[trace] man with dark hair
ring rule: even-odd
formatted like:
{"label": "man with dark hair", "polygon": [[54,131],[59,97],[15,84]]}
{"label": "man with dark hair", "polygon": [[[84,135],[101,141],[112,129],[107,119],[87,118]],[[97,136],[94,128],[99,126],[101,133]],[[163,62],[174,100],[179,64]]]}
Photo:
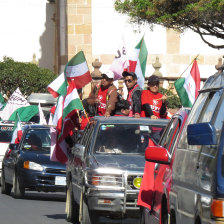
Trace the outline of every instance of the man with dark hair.
{"label": "man with dark hair", "polygon": [[127,99],[130,105],[130,111],[129,116],[133,117],[138,118],[140,117],[141,107],[141,92],[142,90],[137,83],[137,77],[135,73],[134,72],[130,72],[124,71],[122,74],[123,78],[124,76],[124,81],[128,90],[128,94]]}
{"label": "man with dark hair", "polygon": [[95,104],[96,104],[96,109],[97,115],[101,116],[105,116],[107,117],[111,116],[111,115],[115,108],[115,104],[117,100],[117,89],[113,84],[114,77],[114,73],[112,71],[108,70],[108,71],[102,73],[102,79],[100,83],[99,83],[94,87],[93,87],[91,92],[87,100],[88,103],[92,105]]}
{"label": "man with dark hair", "polygon": [[118,98],[118,102],[117,100],[115,108],[115,112],[114,116],[128,116],[130,112],[130,105],[128,101],[123,99]]}
{"label": "man with dark hair", "polygon": [[166,101],[166,96],[158,92],[159,88],[159,80],[158,76],[154,75],[151,75],[148,80],[148,90],[144,90],[143,89],[141,98],[142,108],[141,116],[144,117],[150,117],[151,119],[166,118],[167,114]]}

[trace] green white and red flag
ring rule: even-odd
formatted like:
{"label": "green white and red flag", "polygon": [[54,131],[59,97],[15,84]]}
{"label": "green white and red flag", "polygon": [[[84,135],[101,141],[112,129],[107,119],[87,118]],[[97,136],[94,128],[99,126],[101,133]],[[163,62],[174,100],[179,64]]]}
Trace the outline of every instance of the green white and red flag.
{"label": "green white and red flag", "polygon": [[196,60],[195,59],[190,72],[185,78],[181,78],[177,80],[176,80],[174,84],[177,92],[181,101],[182,105],[185,107],[192,107],[198,95],[198,93],[200,89],[200,74]]}
{"label": "green white and red flag", "polygon": [[65,95],[67,90],[67,81],[65,77],[64,72],[58,76],[54,81],[49,84],[47,88],[50,93],[51,93],[54,98],[58,97],[60,95]]}
{"label": "green white and red flag", "polygon": [[13,133],[11,141],[11,143],[18,144],[20,141],[22,137],[22,128],[20,120],[18,113],[17,114],[15,121],[15,124],[13,129]]}
{"label": "green white and red flag", "polygon": [[77,89],[84,87],[87,84],[92,81],[92,79],[83,51],[81,51],[77,53],[67,64],[64,72],[66,77],[68,81],[72,79],[75,83]]}
{"label": "green white and red flag", "polygon": [[137,76],[139,86],[143,89],[144,87],[145,75],[147,59],[148,53],[146,45],[144,39],[144,37],[142,37],[142,38],[138,44],[136,46],[133,52],[130,56],[129,61],[129,67],[127,71],[131,72],[135,72]]}

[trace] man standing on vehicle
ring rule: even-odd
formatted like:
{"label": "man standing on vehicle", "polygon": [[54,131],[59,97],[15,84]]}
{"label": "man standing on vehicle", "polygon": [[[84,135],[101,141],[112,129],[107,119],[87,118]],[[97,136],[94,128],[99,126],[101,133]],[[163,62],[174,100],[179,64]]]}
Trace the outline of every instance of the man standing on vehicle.
{"label": "man standing on vehicle", "polygon": [[128,94],[127,99],[129,101],[130,107],[130,111],[129,116],[132,117],[138,118],[140,117],[141,107],[141,93],[142,89],[140,87],[137,83],[137,77],[135,73],[134,72],[130,72],[124,71],[122,74],[123,78],[124,76],[124,81],[128,90]]}
{"label": "man standing on vehicle", "polygon": [[114,73],[111,71],[109,70],[103,73],[102,74],[102,79],[100,83],[93,87],[91,92],[87,100],[88,103],[91,104],[96,104],[96,114],[100,116],[104,116],[108,117],[111,116],[115,108],[115,104],[117,100],[117,89],[113,84],[114,77]]}

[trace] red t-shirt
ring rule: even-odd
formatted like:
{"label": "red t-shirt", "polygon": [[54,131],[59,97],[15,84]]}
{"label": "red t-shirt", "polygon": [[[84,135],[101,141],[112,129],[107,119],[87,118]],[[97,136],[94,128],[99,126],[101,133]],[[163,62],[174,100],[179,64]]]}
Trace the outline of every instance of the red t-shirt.
{"label": "red t-shirt", "polygon": [[97,98],[99,101],[98,108],[97,106],[97,111],[99,116],[104,116],[104,115],[106,111],[106,104],[107,96],[108,88],[104,90],[103,91],[101,87],[98,92],[98,94]]}
{"label": "red t-shirt", "polygon": [[[141,98],[141,102],[142,106],[145,104],[149,104],[152,110],[153,114],[159,118],[161,118],[160,115],[160,109],[162,105],[162,100],[159,99],[161,99],[163,95],[160,93],[153,94],[155,93],[153,93],[149,90],[143,90],[142,93]],[[141,117],[145,117],[145,111],[141,111]]]}

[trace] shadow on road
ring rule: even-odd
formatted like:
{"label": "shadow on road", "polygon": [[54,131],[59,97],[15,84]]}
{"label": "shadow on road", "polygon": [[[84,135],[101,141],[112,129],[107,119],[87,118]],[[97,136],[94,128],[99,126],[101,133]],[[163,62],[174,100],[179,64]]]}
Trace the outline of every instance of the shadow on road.
{"label": "shadow on road", "polygon": [[43,215],[46,217],[50,219],[51,219],[60,220],[58,219],[66,220],[66,214],[52,214],[50,215]]}

